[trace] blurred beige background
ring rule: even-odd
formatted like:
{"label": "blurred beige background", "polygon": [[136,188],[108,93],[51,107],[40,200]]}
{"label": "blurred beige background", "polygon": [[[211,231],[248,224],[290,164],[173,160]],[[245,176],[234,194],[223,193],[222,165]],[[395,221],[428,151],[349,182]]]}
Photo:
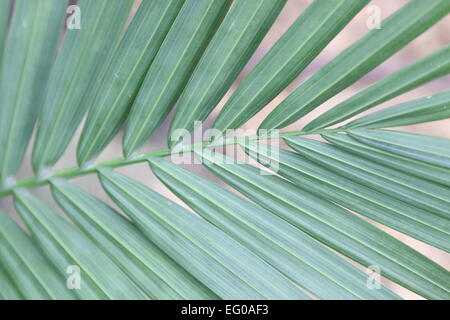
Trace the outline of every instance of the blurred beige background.
{"label": "blurred beige background", "polygon": [[[320,114],[364,88],[378,80],[450,43],[450,14],[414,41],[349,88],[331,99],[296,123],[283,130],[298,130]],[[275,107],[301,83],[324,65],[335,57],[347,47],[369,31],[366,25],[368,14],[364,8],[306,69],[303,73],[261,112],[245,125],[245,128],[257,128],[266,115]],[[236,82],[213,113],[205,123],[210,124],[223,104],[239,83],[252,68],[264,55],[283,33],[304,10],[311,0],[288,0],[287,4],[273,26]],[[450,86],[450,75],[431,82],[421,87],[404,94],[364,113],[368,113],[409,100],[428,95],[444,90],[448,90]],[[153,176],[146,164],[139,164],[119,169],[119,171],[149,186],[180,204],[184,205]],[[392,234],[443,266],[450,270],[450,255],[432,247],[391,230],[383,228]],[[430,123],[420,124],[401,128],[401,130],[450,138],[450,119]],[[94,175],[73,180],[85,189],[99,196],[111,204],[111,202],[103,192]],[[380,6],[383,20],[407,2],[407,0],[374,0],[370,3]],[[144,151],[149,151],[166,147],[166,135],[169,122],[169,118],[146,146]],[[109,159],[121,156],[121,132],[101,156],[100,160]],[[65,168],[75,165],[75,151],[77,136],[72,145],[58,164],[56,168]],[[46,187],[35,189],[35,193],[59,211],[50,196]],[[419,298],[418,296],[389,282],[384,282],[406,298]],[[18,177],[28,177],[32,175],[29,164],[30,152],[28,152],[27,158]],[[7,209],[11,215],[16,216],[10,199],[0,199],[0,207]],[[191,169],[214,180],[219,181],[198,165],[194,165]],[[136,0],[136,9],[139,4],[141,0]]]}

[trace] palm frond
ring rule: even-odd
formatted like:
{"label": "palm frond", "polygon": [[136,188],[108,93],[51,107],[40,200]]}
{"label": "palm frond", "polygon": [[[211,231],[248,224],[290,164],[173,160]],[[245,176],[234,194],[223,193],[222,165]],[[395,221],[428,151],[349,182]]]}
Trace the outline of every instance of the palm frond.
{"label": "palm frond", "polygon": [[179,197],[200,215],[235,238],[298,284],[321,299],[391,299],[396,297],[388,290],[369,290],[366,285],[366,274],[314,240],[308,233],[296,228],[286,220],[248,201],[208,180],[161,159],[151,159],[151,166],[156,175]]}
{"label": "palm frond", "polygon": [[176,108],[175,114],[171,124],[168,140],[169,146],[175,145],[178,141],[171,139],[175,130],[181,130],[185,129],[190,133],[194,128],[194,122],[205,120],[235,80],[268,31],[283,7],[287,0],[261,0],[255,3],[244,0],[235,0],[229,12],[220,26],[192,74]]}
{"label": "palm frond", "polygon": [[[276,176],[261,175],[258,168],[248,165],[229,164],[220,156],[203,155],[209,162],[205,162],[205,166],[237,190],[260,205],[278,215],[301,230],[311,235],[319,241],[366,266],[370,266],[376,261],[381,264],[387,277],[399,277],[394,280],[415,291],[422,295],[440,292],[434,298],[442,298],[448,295],[449,283],[441,279],[449,280],[447,271],[402,243],[347,211],[323,199],[344,203],[350,209],[362,207],[351,204],[362,202],[351,194],[348,198],[352,201],[347,203],[344,194],[327,190],[327,185],[318,183],[306,176],[302,176],[290,168],[302,168],[296,163],[291,167],[292,162],[297,160],[298,155],[287,151],[280,150],[280,166],[278,173],[294,182],[289,182]],[[249,154],[255,157],[264,164],[269,163],[264,158],[269,151],[261,153],[250,150]],[[343,177],[330,177],[330,173],[326,171],[326,176],[341,186]],[[402,227],[410,223],[402,217]],[[386,225],[392,226],[393,217],[391,216]],[[360,213],[368,215],[367,211],[354,210]],[[372,206],[368,199],[367,206],[370,210]],[[448,246],[443,240],[440,245]],[[433,232],[429,237],[435,237]],[[381,211],[372,210],[377,212],[381,215]],[[446,239],[443,234],[441,240]]]}
{"label": "palm frond", "polygon": [[35,174],[45,175],[46,169],[53,166],[62,156],[86,112],[89,105],[85,101],[90,95],[89,90],[96,86],[96,79],[102,68],[102,64],[110,51],[115,47],[127,18],[133,1],[129,0],[119,1],[114,6],[107,0],[92,1],[88,0],[80,0],[78,5],[83,13],[83,24],[80,30],[75,29],[66,31],[64,42],[56,61],[52,68],[51,74],[47,86],[33,151],[33,159],[32,163]]}
{"label": "palm frond", "polygon": [[377,130],[355,129],[348,132],[351,136],[365,143],[380,149],[385,150],[433,165],[444,168],[450,168],[450,140],[442,138],[418,134],[389,130]]}
{"label": "palm frond", "polygon": [[80,166],[86,165],[90,160],[94,160],[115,136],[128,116],[129,108],[140,88],[150,66],[157,62],[152,63],[173,23],[182,6],[183,2],[178,0],[159,0],[155,1],[144,1],[140,7],[114,53],[102,79],[96,93],[91,96],[91,100],[87,101],[87,106],[91,106],[77,149],[77,159]]}
{"label": "palm frond", "polygon": [[67,1],[49,0],[51,1],[41,0],[31,2],[22,0],[16,1],[2,63],[0,84],[0,146],[2,152],[0,156],[0,185],[12,176],[19,168],[32,134],[35,122],[41,108],[42,101],[50,71],[56,52],[56,48],[63,23]]}
{"label": "palm frond", "polygon": [[450,186],[450,171],[443,168],[426,163],[388,151],[374,147],[363,143],[362,137],[358,141],[349,135],[338,133],[328,133],[323,135],[324,138],[333,144],[341,148],[359,156],[363,159],[367,159],[403,173],[443,185],[448,189]]}
{"label": "palm frond", "polygon": [[103,186],[112,198],[131,218],[135,220],[143,232],[169,255],[223,299],[237,298],[246,299],[250,298],[257,299],[267,298],[272,299],[309,299],[308,295],[301,291],[290,281],[249,250],[217,228],[152,190],[126,177],[112,171],[100,170],[100,178]]}
{"label": "palm frond", "polygon": [[215,33],[229,8],[231,1],[217,1],[206,0],[202,1],[187,1],[183,7],[159,51],[147,74],[146,79],[136,100],[132,107],[124,138],[124,155],[128,156],[142,147],[148,140],[165,119],[177,100],[210,40]]}
{"label": "palm frond", "polygon": [[210,299],[218,297],[171,259],[140,232],[136,225],[105,204],[88,193],[73,185],[61,183],[53,183],[52,190],[54,197],[64,211],[83,232],[117,263],[120,268],[144,291],[146,295],[154,299]]}
{"label": "palm frond", "polygon": [[[0,259],[2,263],[2,271],[6,271],[4,277],[7,281],[5,286],[1,285],[2,296],[8,297],[12,295],[17,296],[21,296],[28,299],[75,299],[73,292],[67,290],[63,276],[56,270],[52,264],[48,262],[33,240],[11,219],[1,212],[0,217]],[[7,286],[8,282],[14,282]]]}
{"label": "palm frond", "polygon": [[[0,0],[0,61],[1,61],[4,49],[5,39],[7,35],[9,24],[9,20],[10,4],[11,4],[10,0]],[[0,65],[0,69],[1,71],[1,67]]]}
{"label": "palm frond", "polygon": [[30,231],[37,244],[52,262],[61,276],[65,275],[69,266],[79,266],[85,273],[83,285],[76,293],[80,298],[89,299],[140,299],[145,298],[127,276],[93,243],[70,224],[40,201],[24,190],[18,190],[15,194],[15,205],[18,212]]}
{"label": "palm frond", "polygon": [[221,131],[238,128],[246,122],[272,100],[291,82],[301,73],[322,50],[348,23],[369,1],[350,0],[350,1],[343,0],[341,1],[314,1],[297,19],[263,58],[245,78],[224,106],[215,121],[213,127]]}
{"label": "palm frond", "polygon": [[[0,199],[11,197],[17,212],[0,213],[0,299],[401,299],[388,284],[370,288],[365,270],[378,267],[382,276],[426,299],[450,299],[450,271],[392,235],[392,229],[430,246],[447,257],[450,252],[450,139],[391,129],[397,127],[450,118],[448,90],[401,103],[361,117],[362,112],[450,73],[450,49],[448,45],[370,85],[312,120],[302,129],[270,135],[257,134],[214,141],[185,142],[181,149],[177,145],[211,114],[233,84],[281,12],[287,0],[144,0],[131,16],[133,1],[79,0],[77,4],[82,12],[81,29],[62,30],[68,1],[56,0],[11,1],[0,0]],[[315,0],[302,13],[236,88],[210,127],[220,133],[241,127],[280,94],[368,4],[369,0]],[[382,22],[382,28],[370,31],[306,80],[264,119],[260,128],[273,130],[292,124],[357,81],[450,13],[449,0],[412,0]],[[114,170],[139,163],[172,193],[172,198]],[[169,125],[168,148],[141,153],[144,146],[174,110],[174,116]],[[122,125],[125,129],[122,144],[123,156],[103,161],[96,160],[120,132]],[[176,163],[173,156],[193,156],[211,176],[206,178]],[[65,180],[91,175],[97,178],[103,190],[89,192]],[[76,147],[76,168],[54,169],[73,139]],[[32,188],[49,187],[52,204],[33,195]],[[18,172],[24,159],[36,175],[22,180]],[[80,269],[81,288],[70,287],[70,272]],[[215,148],[234,145],[240,152],[231,158]],[[36,133],[29,162],[25,154],[34,129]],[[280,139],[284,146],[261,143]],[[357,115],[345,125],[336,125]]]}
{"label": "palm frond", "polygon": [[[450,46],[447,46],[380,80],[319,116],[303,128],[306,130],[315,130],[336,124],[386,101],[432,80],[447,75],[450,71]],[[392,127],[398,125],[396,123],[390,124],[386,122],[386,127]],[[419,118],[417,122],[432,121],[424,118],[423,121]],[[435,96],[434,101],[443,97],[445,93],[442,93],[442,97]],[[402,124],[397,126],[411,124],[411,120]],[[431,106],[431,101],[427,104],[427,106]],[[408,108],[412,106],[408,105],[403,108]],[[428,114],[428,109],[424,113]],[[424,101],[418,101],[419,104]],[[443,112],[444,110],[438,110]]]}
{"label": "palm frond", "polygon": [[445,16],[450,11],[450,2],[443,0],[430,2],[419,0],[412,0],[403,7],[382,22],[383,28],[370,31],[367,35],[360,39],[308,79],[291,94],[265,119],[260,128],[268,129],[285,127],[305,115],[336,94],[352,84],[402,48]]}

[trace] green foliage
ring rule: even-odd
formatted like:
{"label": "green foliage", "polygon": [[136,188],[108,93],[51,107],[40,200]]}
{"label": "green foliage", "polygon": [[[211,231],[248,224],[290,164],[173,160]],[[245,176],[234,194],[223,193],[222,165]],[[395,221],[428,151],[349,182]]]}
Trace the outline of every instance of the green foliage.
{"label": "green foliage", "polygon": [[[443,76],[450,73],[450,46],[447,46],[434,53],[384,78],[358,93],[321,115],[310,123],[305,126],[305,130],[314,130],[336,124],[368,109],[432,80]],[[432,101],[427,101],[423,108],[425,109],[423,118],[415,119],[416,123],[424,122],[448,117],[445,112],[445,92],[435,96]],[[404,125],[414,123],[410,117],[415,114],[411,112],[411,115],[399,115],[399,122],[387,123],[381,123],[378,128]],[[412,102],[403,105],[400,110],[405,111],[411,107],[419,108],[424,101],[419,100],[417,105]],[[444,104],[435,108],[435,103],[441,100]],[[426,110],[430,107],[437,109],[434,111]],[[386,111],[388,114],[392,111]]]}
{"label": "green foliage", "polygon": [[11,23],[9,27],[8,37],[2,61],[0,80],[0,137],[0,148],[2,152],[0,156],[0,181],[5,181],[19,169],[21,163],[34,127],[35,122],[41,108],[43,96],[56,52],[57,43],[63,26],[64,16],[68,1],[50,0],[39,0],[31,2],[24,0],[15,2],[15,8]]}
{"label": "green foliage", "polygon": [[173,25],[158,53],[147,74],[146,79],[132,107],[124,138],[124,155],[128,156],[140,149],[165,119],[179,97],[204,50],[220,24],[230,5],[230,0],[191,0],[186,2]]}
{"label": "green foliage", "polygon": [[[56,0],[17,0],[10,18],[10,0],[0,0],[0,198],[11,196],[17,212],[0,213],[0,299],[400,299],[398,295],[382,284],[375,290],[369,286],[365,268],[379,267],[383,276],[427,299],[450,299],[450,272],[385,231],[384,226],[450,253],[450,139],[385,129],[450,118],[450,91],[443,91],[359,117],[360,113],[450,72],[450,45],[378,81],[319,116],[300,131],[280,133],[279,137],[291,150],[261,143],[268,138],[260,135],[224,140],[224,144],[242,148],[253,164],[243,163],[214,150],[214,143],[204,141],[175,151],[172,135],[181,129],[192,133],[195,121],[204,121],[228,91],[280,13],[287,0],[144,0],[130,22],[126,24],[133,1],[80,0],[81,28],[62,31],[68,1]],[[219,113],[212,127],[220,132],[241,127],[291,83],[370,0],[314,0],[245,78]],[[373,29],[303,83],[264,120],[261,128],[274,129],[290,125],[367,74],[449,13],[449,0],[413,0],[382,22],[381,29]],[[154,175],[190,210],[113,169],[142,162],[148,163]],[[219,184],[161,157],[192,153],[220,180]],[[65,180],[94,173],[116,208]],[[139,153],[175,106],[169,130],[169,148]],[[86,116],[76,150],[78,167],[53,170]],[[96,159],[126,124],[122,144],[124,157],[96,163]],[[31,162],[35,176],[15,181],[34,129],[36,133]],[[56,204],[44,203],[32,194],[33,187],[48,186]],[[73,290],[68,286],[70,266],[81,271],[81,288]],[[357,115],[356,120],[334,128],[328,128]],[[302,137],[306,135],[321,137],[326,141]]]}
{"label": "green foliage", "polygon": [[[174,131],[184,129],[190,132],[194,129],[194,122],[204,120],[210,114],[240,73],[268,31],[283,7],[287,0],[259,0],[255,2],[244,0],[236,0],[211,41],[209,45],[192,74],[187,85],[180,98],[170,127],[169,138],[174,135]],[[169,146],[173,145],[179,141],[169,139]]]}
{"label": "green foliage", "polygon": [[[3,54],[4,48],[5,39],[7,35],[9,24],[9,22],[10,0],[0,0],[0,58],[1,60]],[[1,71],[1,66],[0,69]]]}
{"label": "green foliage", "polygon": [[214,123],[214,128],[219,130],[234,129],[239,127],[252,117],[279,94],[283,89],[299,75],[322,50],[349,22],[369,1],[351,0],[340,0],[338,1],[314,1],[298,18],[263,58],[245,78],[224,106]]}
{"label": "green foliage", "polygon": [[47,168],[53,166],[63,154],[89,106],[86,100],[90,97],[89,91],[96,86],[98,76],[101,72],[102,62],[108,61],[108,56],[115,47],[127,18],[133,1],[129,0],[119,1],[113,5],[107,0],[92,1],[88,0],[81,0],[78,4],[83,15],[81,29],[67,30],[62,47],[52,70],[47,86],[33,151],[33,164],[34,173],[44,175]]}
{"label": "green foliage", "polygon": [[333,60],[317,72],[300,86],[279,105],[261,124],[261,128],[282,128],[292,123],[308,113],[330,98],[349,86],[398,51],[449,13],[450,9],[450,2],[443,0],[432,1],[412,0],[395,13],[383,21],[381,29],[374,29],[343,52]]}
{"label": "green foliage", "polygon": [[114,137],[127,117],[130,106],[138,92],[149,68],[158,52],[165,38],[182,6],[183,2],[178,0],[159,0],[157,1],[144,1],[140,7],[113,55],[103,77],[96,88],[96,92],[86,104],[91,107],[77,149],[77,159],[80,166],[86,165],[88,161],[95,159]]}

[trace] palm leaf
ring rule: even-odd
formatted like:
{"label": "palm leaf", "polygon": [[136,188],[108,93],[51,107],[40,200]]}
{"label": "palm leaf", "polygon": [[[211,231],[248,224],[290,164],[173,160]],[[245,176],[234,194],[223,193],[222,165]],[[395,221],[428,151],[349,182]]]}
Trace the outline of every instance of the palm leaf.
{"label": "palm leaf", "polygon": [[[126,177],[111,171],[107,171],[103,169],[100,173],[102,185],[115,202],[135,221],[141,229],[151,240],[188,271],[194,275],[220,297],[225,299],[233,297],[243,299],[262,299],[266,298],[279,299],[293,298],[298,299],[310,298],[291,282],[247,249],[215,227],[164,197],[142,185]],[[204,268],[205,263],[209,268]]]}
{"label": "palm leaf", "polygon": [[0,260],[0,282],[2,285],[0,288],[0,300],[22,300],[23,298],[22,294],[19,292],[13,280],[11,279],[2,265],[2,263]]}
{"label": "palm leaf", "polygon": [[36,118],[38,116],[46,83],[56,52],[56,47],[63,24],[67,1],[49,0],[39,0],[31,2],[24,0],[18,0],[15,4],[15,8],[7,38],[0,81],[0,142],[0,148],[2,152],[0,156],[0,184],[15,174],[20,166],[31,136]]}
{"label": "palm leaf", "polygon": [[76,293],[83,299],[140,299],[145,298],[137,288],[101,250],[86,237],[56,213],[51,210],[44,204],[24,190],[18,190],[15,194],[15,205],[21,217],[31,232],[38,244],[61,274],[65,274],[68,267],[75,265],[79,267],[83,276],[81,288]]}
{"label": "palm leaf", "polygon": [[446,169],[422,162],[381,149],[375,148],[369,145],[362,143],[348,135],[333,133],[329,133],[322,135],[325,139],[331,142],[335,145],[352,153],[357,155],[363,159],[368,159],[376,162],[409,175],[415,176],[419,178],[428,180],[445,186],[450,188],[450,172]]}
{"label": "palm leaf", "polygon": [[87,106],[91,106],[77,149],[77,158],[79,166],[85,166],[89,161],[94,160],[114,137],[127,117],[129,108],[139,89],[151,64],[184,1],[174,0],[158,0],[156,1],[143,1],[113,56],[97,89],[96,93],[90,96],[91,100],[87,102]]}
{"label": "palm leaf", "polygon": [[35,144],[33,150],[33,159],[32,163],[35,173],[44,176],[46,171],[55,164],[63,154],[83,117],[89,105],[83,101],[83,97],[89,97],[88,91],[95,83],[96,77],[99,73],[105,57],[115,46],[132,4],[132,0],[119,1],[114,5],[110,5],[110,1],[106,0],[91,1],[87,0],[80,0],[78,4],[83,15],[83,24],[80,30],[75,29],[67,31],[61,51],[52,69],[44,101],[44,105],[38,128]]}
{"label": "palm leaf", "polygon": [[266,129],[286,127],[314,109],[327,100],[366,74],[402,48],[408,43],[425,31],[450,12],[450,2],[443,0],[430,2],[419,0],[412,0],[391,16],[382,22],[382,29],[374,29],[317,72],[290,95],[264,120],[260,127]]}
{"label": "palm leaf", "polygon": [[280,93],[321,51],[369,1],[350,0],[331,1],[325,0],[314,1],[292,25],[243,81],[227,102],[216,119],[213,127],[221,131],[238,128],[253,116]]}
{"label": "palm leaf", "polygon": [[445,168],[450,168],[450,140],[442,138],[418,134],[394,131],[390,130],[376,130],[354,129],[349,134],[359,140],[372,146],[414,159]]}
{"label": "palm leaf", "polygon": [[10,286],[9,290],[2,282],[1,290],[3,296],[20,295],[28,299],[72,299],[76,297],[65,286],[65,280],[49,262],[48,262],[29,236],[12,220],[5,215],[4,213],[0,212],[0,256],[1,264],[6,272],[3,277],[10,281],[14,280],[14,286]]}
{"label": "palm leaf", "polygon": [[[450,230],[450,224],[448,218],[437,215],[431,215],[427,212],[408,203],[399,201],[393,197],[368,187],[360,182],[354,182],[341,173],[338,174],[327,168],[305,158],[299,154],[285,150],[273,150],[269,147],[252,147],[250,155],[255,157],[264,165],[269,162],[273,154],[277,154],[277,159],[272,159],[279,162],[278,173],[300,186],[308,186],[308,190],[319,196],[330,200],[368,217],[389,227],[450,252],[449,234]],[[259,153],[258,149],[263,150]]]}
{"label": "palm leaf", "polygon": [[[439,92],[362,116],[362,112],[449,73],[449,44],[380,80],[319,116],[301,130],[212,139],[189,143],[187,138],[214,110],[255,52],[284,7],[286,0],[158,0],[137,2],[133,1],[79,0],[76,4],[81,14],[81,29],[62,30],[68,0],[0,1],[0,199],[11,197],[21,221],[16,222],[14,208],[0,215],[0,299],[399,299],[397,286],[370,286],[371,270],[426,299],[450,299],[450,272],[411,246],[397,239],[397,232],[429,245],[446,259],[450,250],[450,139],[394,130],[378,130],[449,118],[449,91]],[[368,0],[316,0],[309,5],[244,79],[218,113],[210,132],[211,137],[243,125],[283,91],[366,5]],[[293,123],[364,76],[450,13],[448,0],[412,0],[381,23],[381,28],[368,32],[304,82],[263,120],[261,129],[281,128]],[[173,193],[169,198],[114,170],[140,163],[150,165],[152,174]],[[157,131],[178,101],[167,137],[170,148],[139,152]],[[119,158],[96,161],[119,133],[125,126]],[[98,176],[103,191],[93,185],[88,192],[64,180],[90,175]],[[194,173],[179,164],[197,162],[214,174],[210,179]],[[77,167],[55,169],[72,140],[78,148],[66,154]],[[30,152],[31,162],[18,173],[35,129],[36,135]],[[215,147],[234,147],[231,158],[218,152]],[[81,287],[73,287],[71,271],[78,270]],[[42,186],[38,194],[57,203],[44,203],[30,190]],[[328,128],[354,116],[359,117],[344,125]],[[142,176],[148,168],[140,165],[135,173]],[[76,131],[86,115],[80,139]],[[20,179],[29,168],[36,175]],[[287,143],[291,151],[278,147],[278,142]],[[325,142],[301,136],[321,136]]]}
{"label": "palm leaf", "polygon": [[183,7],[159,51],[147,75],[141,91],[132,107],[124,139],[124,156],[129,156],[140,149],[165,119],[181,93],[192,71],[227,11],[230,4],[229,0],[188,0]]}
{"label": "palm leaf", "polygon": [[[304,127],[305,130],[314,130],[330,126],[347,119],[368,109],[390,99],[432,80],[450,73],[450,46],[447,46],[426,57],[382,79],[329,110],[315,119]],[[443,118],[447,117],[444,110],[437,107],[435,117],[433,118],[434,111],[430,112],[431,116],[427,118],[417,118],[417,122],[424,122],[438,119],[441,113]],[[443,102],[445,93],[442,93],[433,98],[433,101],[426,101],[427,107],[434,106],[434,102]],[[419,108],[414,102],[423,103],[423,100],[415,100],[409,104],[405,104],[404,108],[414,107]],[[411,120],[406,115],[405,124],[412,124]],[[425,110],[427,114],[431,110]],[[393,126],[398,125],[393,122]],[[399,114],[399,118],[403,116]]]}
{"label": "palm leaf", "polygon": [[[10,4],[11,4],[10,0],[0,0],[0,61],[1,61],[4,49],[4,43],[8,32],[9,18]],[[0,69],[1,71],[1,67],[0,65]]]}
{"label": "palm leaf", "polygon": [[203,217],[238,240],[273,266],[317,297],[324,299],[381,299],[396,298],[387,290],[369,290],[366,285],[366,275],[355,267],[319,244],[311,237],[270,212],[201,177],[161,159],[153,159],[151,163],[152,168],[156,175],[179,197]]}
{"label": "palm leaf", "polygon": [[425,210],[431,214],[433,212],[446,218],[450,218],[450,213],[448,209],[450,205],[450,189],[441,186],[378,164],[362,159],[347,152],[341,150],[331,145],[309,139],[294,137],[285,139],[289,146],[297,152],[315,163],[319,164],[351,179],[356,182],[379,191]]}
{"label": "palm leaf", "polygon": [[[221,156],[203,153],[203,157],[208,161],[204,164],[212,172],[249,198],[313,237],[324,244],[366,266],[377,265],[381,267],[385,276],[424,296],[431,298],[441,298],[448,297],[450,283],[449,272],[412,249],[351,213],[323,199],[328,193],[317,193],[304,177],[301,182],[296,179],[297,185],[275,176],[260,174],[260,170],[249,165],[230,164]],[[260,153],[250,152],[253,149],[248,149],[249,153],[263,163],[267,163],[264,158],[269,151],[265,148],[258,148],[264,152]],[[289,178],[296,176],[285,174],[282,161],[278,173]],[[281,155],[280,160],[285,161]],[[318,183],[314,188],[319,188]],[[254,147],[250,144],[248,148]]]}
{"label": "palm leaf", "polygon": [[202,121],[207,117],[229,88],[252,55],[275,20],[287,0],[258,0],[252,1],[236,0],[209,45],[194,71],[181,97],[172,120],[169,135],[169,146],[175,145],[178,141],[170,138],[176,136],[174,131],[185,129],[190,133],[194,128],[194,121]]}
{"label": "palm leaf", "polygon": [[345,128],[352,128],[363,127],[367,129],[372,128],[381,128],[410,125],[418,123],[422,123],[449,118],[450,116],[450,91],[445,91],[435,95],[422,98],[385,109],[360,118],[349,123]]}
{"label": "palm leaf", "polygon": [[150,297],[156,299],[209,299],[217,297],[172,260],[141,233],[135,225],[108,206],[88,193],[72,185],[55,182],[52,186],[53,195],[63,209],[88,237],[107,253],[138,286]]}

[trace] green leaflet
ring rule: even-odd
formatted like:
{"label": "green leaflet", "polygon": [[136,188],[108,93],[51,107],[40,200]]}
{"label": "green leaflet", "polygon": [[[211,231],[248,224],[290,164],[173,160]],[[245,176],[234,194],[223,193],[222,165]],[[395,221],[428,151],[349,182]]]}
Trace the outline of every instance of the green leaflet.
{"label": "green leaflet", "polygon": [[367,275],[359,269],[317,242],[311,237],[270,212],[240,197],[234,193],[210,181],[162,159],[150,159],[151,166],[157,177],[196,212],[209,221],[243,244],[273,266],[317,297],[323,299],[392,299],[398,297],[384,288],[380,290],[371,290],[367,288]]}
{"label": "green leaflet", "polygon": [[213,299],[217,297],[202,284],[178,265],[143,235],[138,228],[114,210],[101,201],[75,186],[62,183],[52,183],[53,196],[71,219],[81,230],[119,265],[126,274],[150,297],[157,300],[166,299]]}
{"label": "green leaflet", "polygon": [[322,137],[335,145],[352,153],[362,157],[389,167],[407,174],[411,175],[450,187],[450,172],[449,170],[422,162],[380,149],[375,148],[359,142],[348,135],[342,134],[333,133],[324,135]]}
{"label": "green leaflet", "polygon": [[4,47],[4,42],[7,36],[9,20],[10,0],[0,0],[0,71],[1,69],[1,64]]}
{"label": "green leaflet", "polygon": [[[358,93],[324,113],[304,127],[304,130],[315,130],[333,125],[371,108],[401,94],[411,90],[434,79],[444,76],[450,72],[450,46],[446,46],[430,55],[376,82],[372,85]],[[428,118],[424,117],[424,121],[431,121],[432,115]],[[442,112],[433,116],[437,117],[440,114],[445,114],[442,109]],[[416,120],[421,118],[412,118]],[[436,111],[441,111],[437,108]],[[413,121],[411,119],[406,121]]]}
{"label": "green leaflet", "polygon": [[[305,179],[297,186],[286,180],[273,175],[261,174],[260,169],[244,164],[232,164],[226,158],[215,155],[203,154],[205,166],[224,181],[244,195],[313,237],[319,241],[365,266],[372,266],[381,268],[382,275],[396,282],[425,297],[436,299],[444,299],[449,297],[450,281],[449,272],[438,265],[384,232],[358,217],[340,207],[312,194],[308,190],[314,191]],[[281,162],[278,174],[286,174]],[[258,161],[267,165],[263,158],[259,156]],[[256,145],[250,145],[250,149]]]}
{"label": "green leaflet", "polygon": [[414,159],[445,168],[450,168],[450,139],[412,133],[388,130],[374,130],[354,129],[349,131],[349,135],[364,143],[374,147]]}
{"label": "green leaflet", "polygon": [[[194,131],[197,120],[204,121],[222,99],[275,20],[287,0],[143,0],[128,28],[129,12],[136,0],[71,0],[82,9],[71,13],[81,20],[81,29],[61,32],[69,0],[0,0],[0,198],[14,195],[14,204],[26,227],[0,211],[0,299],[399,299],[388,287],[379,287],[365,272],[374,271],[428,299],[450,299],[450,272],[383,231],[388,227],[450,253],[450,140],[412,133],[373,129],[394,127],[450,118],[450,90],[402,103],[362,117],[336,129],[324,129],[434,79],[450,73],[450,44],[377,82],[305,125],[304,130],[282,133],[280,137],[296,152],[250,143],[235,158],[249,155],[259,162],[258,167],[244,164],[232,158],[216,163],[216,155],[207,150],[222,143],[206,141],[181,149],[162,149],[137,155],[179,100],[168,134],[170,148]],[[267,104],[306,67],[369,0],[314,0],[263,58],[236,89],[212,126],[220,132],[241,126]],[[347,49],[300,86],[260,126],[264,129],[289,125],[367,74],[450,12],[450,0],[413,0]],[[156,176],[193,210],[188,210],[144,186],[110,169],[148,162]],[[230,185],[222,186],[157,157],[195,156],[201,150],[205,166]],[[125,214],[78,188],[59,179],[70,179],[97,173],[102,186]],[[77,167],[51,171],[66,149],[86,114],[87,118],[76,149]],[[123,142],[124,157],[94,163],[128,119]],[[51,186],[53,197],[67,214],[60,215],[25,191],[42,186]],[[36,176],[14,181],[37,122],[31,166]],[[263,140],[265,134],[226,140],[226,145]],[[321,134],[329,143],[294,137],[295,135]],[[81,291],[71,288],[81,270]]]}
{"label": "green leaflet", "polygon": [[209,223],[143,185],[110,170],[101,169],[100,174],[100,179],[104,188],[110,196],[123,211],[134,220],[136,224],[146,235],[155,244],[163,250],[184,268],[223,299],[308,299],[310,298],[291,282],[243,246]]}
{"label": "green leaflet", "polygon": [[381,128],[402,126],[450,118],[450,91],[445,91],[440,93],[411,101],[384,109],[360,118],[351,122],[345,126],[345,129],[363,127],[366,129],[371,128]]}
{"label": "green leaflet", "polygon": [[285,139],[289,146],[306,158],[354,181],[412,205],[423,209],[431,213],[437,214],[450,219],[450,189],[410,175],[374,162],[341,150],[332,145],[309,139],[294,137],[290,137]]}
{"label": "green leaflet", "polygon": [[52,69],[45,97],[44,104],[40,118],[32,159],[33,170],[41,176],[45,175],[46,171],[56,163],[65,151],[77,128],[89,106],[85,101],[84,97],[90,97],[90,89],[96,86],[97,77],[103,66],[102,62],[107,61],[110,53],[115,47],[129,13],[133,0],[124,0],[112,2],[108,0],[80,0],[78,4],[81,14],[81,29],[73,29],[66,32],[61,51]]}
{"label": "green leaflet", "polygon": [[91,160],[95,159],[114,137],[127,117],[129,109],[141,85],[147,71],[185,0],[154,0],[152,1],[143,1],[113,56],[104,74],[103,79],[97,83],[98,87],[96,93],[90,96],[91,100],[87,101],[87,105],[91,107],[78,144],[77,153],[78,164],[83,167]]}
{"label": "green leaflet", "polygon": [[79,297],[85,299],[143,299],[144,297],[132,282],[125,275],[110,258],[91,241],[56,213],[51,210],[44,204],[24,190],[17,190],[15,194],[15,204],[18,212],[32,234],[35,241],[53,263],[60,274],[66,276],[73,266],[79,267],[81,279],[81,286],[80,290],[74,290]]}
{"label": "green leaflet", "polygon": [[[398,200],[388,195],[351,180],[343,175],[335,173],[327,168],[306,159],[297,153],[279,149],[266,148],[271,151],[266,154],[258,153],[261,162],[266,158],[278,161],[279,169],[277,173],[287,178],[296,184],[304,187],[311,192],[321,197],[337,203],[351,210],[355,211],[387,226],[444,250],[450,253],[450,219],[430,214],[426,211],[404,202]],[[257,150],[250,150],[252,157]]]}
{"label": "green leaflet", "polygon": [[0,293],[6,298],[14,296],[20,293],[26,299],[75,299],[74,293],[66,288],[66,279],[57,272],[54,268],[43,256],[32,240],[15,222],[2,212],[0,212],[0,273],[6,270],[6,274],[1,274],[4,278],[8,277],[10,281],[14,281],[14,287],[7,291],[6,287],[0,284]]}
{"label": "green leaflet", "polygon": [[132,107],[125,133],[123,144],[124,153],[127,158],[142,147],[165,119],[178,98],[201,55],[204,51],[209,41],[214,34],[227,11],[231,2],[227,0],[188,0],[182,8],[150,68],[140,91]]}
{"label": "green leaflet", "polygon": [[18,290],[10,277],[5,269],[2,265],[1,256],[0,258],[0,300],[20,300],[24,299],[23,296]]}
{"label": "green leaflet", "polygon": [[291,94],[274,110],[269,115],[260,126],[261,129],[268,129],[285,127],[299,119],[359,79],[402,48],[450,12],[450,2],[446,0],[425,1],[419,0],[412,0],[399,10],[381,23],[381,29],[374,29],[361,39],[348,48],[301,85]]}
{"label": "green leaflet", "polygon": [[[52,64],[56,53],[56,48],[63,24],[68,1],[54,0],[18,0],[16,2],[3,57],[0,80],[0,188],[2,183],[7,183],[7,179],[14,175],[20,166],[31,136],[35,122],[41,108],[43,95]],[[0,10],[4,10],[3,5]]]}
{"label": "green leaflet", "polygon": [[169,131],[168,141],[170,148],[179,142],[178,136],[182,129],[188,133],[194,130],[196,121],[203,121],[213,110],[230,87],[252,55],[275,20],[287,0],[236,0],[214,36],[204,54],[197,65],[188,83],[179,100]]}
{"label": "green leaflet", "polygon": [[283,89],[297,77],[322,50],[370,0],[340,0],[336,1],[322,0],[316,0],[311,3],[286,32],[245,78],[221,110],[214,123],[213,127],[221,131],[238,128],[252,117],[279,94]]}

